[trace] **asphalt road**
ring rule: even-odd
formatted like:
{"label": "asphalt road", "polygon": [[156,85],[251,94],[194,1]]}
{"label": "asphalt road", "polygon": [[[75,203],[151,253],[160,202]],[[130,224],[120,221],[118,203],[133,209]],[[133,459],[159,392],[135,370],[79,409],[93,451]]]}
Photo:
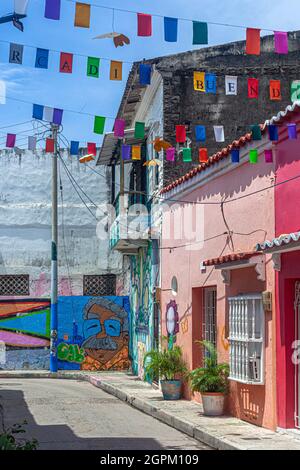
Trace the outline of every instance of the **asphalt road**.
{"label": "asphalt road", "polygon": [[27,433],[21,437],[36,438],[39,442],[39,449],[56,450],[192,450],[209,450],[207,446],[137,410],[132,408],[125,403],[85,382],[64,380],[30,379],[0,379],[0,410],[5,428],[17,423],[27,421]]}

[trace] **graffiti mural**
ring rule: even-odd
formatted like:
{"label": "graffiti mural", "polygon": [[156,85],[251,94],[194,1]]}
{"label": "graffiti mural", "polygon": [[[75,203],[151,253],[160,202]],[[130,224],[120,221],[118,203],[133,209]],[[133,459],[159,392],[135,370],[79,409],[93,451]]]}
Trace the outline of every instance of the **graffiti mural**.
{"label": "graffiti mural", "polygon": [[1,355],[0,369],[4,370],[29,369],[48,369],[49,365],[50,325],[50,302],[46,300],[27,300],[6,300],[0,301],[0,341],[3,351]]}
{"label": "graffiti mural", "polygon": [[129,317],[130,309],[128,297],[60,297],[58,304],[58,349],[59,369],[72,370],[126,370],[130,367],[129,356]]}
{"label": "graffiti mural", "polygon": [[169,349],[172,349],[174,344],[176,341],[176,336],[179,332],[179,320],[178,307],[176,301],[172,300],[171,300],[167,306],[166,311],[166,327],[168,335],[168,345]]}

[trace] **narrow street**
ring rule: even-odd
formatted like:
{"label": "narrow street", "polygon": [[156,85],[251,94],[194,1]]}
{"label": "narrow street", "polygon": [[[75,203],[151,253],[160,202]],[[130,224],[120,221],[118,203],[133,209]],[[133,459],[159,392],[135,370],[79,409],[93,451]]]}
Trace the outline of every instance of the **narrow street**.
{"label": "narrow street", "polygon": [[94,388],[89,383],[65,380],[28,379],[24,380],[12,379],[14,380],[0,379],[0,404],[5,428],[17,423],[27,422],[25,438],[37,438],[40,450],[169,450],[204,450],[209,448],[205,445],[132,408],[116,398],[98,389]]}

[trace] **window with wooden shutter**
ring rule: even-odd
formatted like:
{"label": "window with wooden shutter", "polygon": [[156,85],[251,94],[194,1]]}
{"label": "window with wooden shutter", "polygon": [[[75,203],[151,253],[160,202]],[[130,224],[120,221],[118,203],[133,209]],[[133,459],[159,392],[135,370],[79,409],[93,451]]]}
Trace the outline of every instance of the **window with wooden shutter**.
{"label": "window with wooden shutter", "polygon": [[229,330],[230,352],[230,379],[238,382],[250,384],[264,384],[264,351],[265,327],[263,302],[261,294],[248,294],[250,295],[240,296],[229,298]]}

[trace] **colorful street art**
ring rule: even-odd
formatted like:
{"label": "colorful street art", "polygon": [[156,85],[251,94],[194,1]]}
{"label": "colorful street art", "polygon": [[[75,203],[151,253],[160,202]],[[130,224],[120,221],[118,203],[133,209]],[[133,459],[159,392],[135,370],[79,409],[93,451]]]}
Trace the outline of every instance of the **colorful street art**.
{"label": "colorful street art", "polygon": [[129,353],[129,322],[130,306],[128,297],[60,297],[58,304],[58,347],[59,369],[70,370],[126,370],[130,368]]}
{"label": "colorful street art", "polygon": [[5,347],[5,353],[0,364],[0,369],[44,369],[48,368],[49,357],[50,333],[50,302],[46,300],[31,300],[6,300],[0,301],[0,343]]}
{"label": "colorful street art", "polygon": [[179,320],[178,307],[176,301],[172,300],[171,300],[167,306],[166,311],[166,327],[168,335],[168,345],[169,349],[173,348],[174,343],[176,343],[176,336],[179,332]]}

